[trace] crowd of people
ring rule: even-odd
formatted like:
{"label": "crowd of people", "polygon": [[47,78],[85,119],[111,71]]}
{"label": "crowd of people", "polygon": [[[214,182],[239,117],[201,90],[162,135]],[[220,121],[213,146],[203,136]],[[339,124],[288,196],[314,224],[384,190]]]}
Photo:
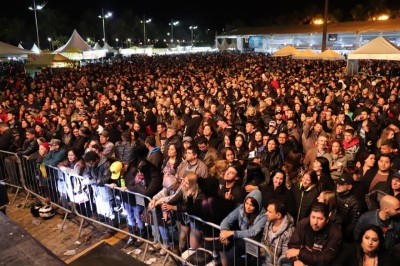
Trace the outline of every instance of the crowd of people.
{"label": "crowd of people", "polygon": [[[252,238],[266,245],[273,254],[272,265],[395,265],[399,263],[400,239],[400,160],[398,155],[400,142],[400,77],[392,75],[399,66],[396,62],[368,61],[360,62],[360,73],[351,77],[347,76],[345,61],[314,61],[277,58],[255,53],[200,53],[187,55],[149,56],[130,56],[107,64],[97,63],[59,71],[44,69],[33,77],[26,75],[22,64],[17,62],[0,64],[0,150],[14,153],[36,164],[41,175],[48,175],[41,165],[55,167],[82,177],[71,182],[59,179],[42,194],[66,207],[78,192],[86,191],[89,196],[79,202],[83,214],[89,216],[95,214],[111,226],[117,226],[113,188],[119,187],[129,232],[143,238],[158,237],[162,255],[177,242],[178,252],[200,247],[221,252],[221,262],[224,266],[244,263],[245,246],[243,238]],[[148,210],[155,210],[161,222],[177,228],[178,236],[176,241],[165,226],[153,227],[159,234],[149,235],[143,215]],[[217,236],[212,229],[188,219],[185,212],[221,226]],[[152,199],[143,206],[127,191],[141,194]],[[9,184],[20,185],[20,175],[9,171],[7,175]],[[140,241],[130,237],[126,245],[140,245]],[[14,162],[6,157],[5,166]],[[108,229],[106,238],[115,232]]]}

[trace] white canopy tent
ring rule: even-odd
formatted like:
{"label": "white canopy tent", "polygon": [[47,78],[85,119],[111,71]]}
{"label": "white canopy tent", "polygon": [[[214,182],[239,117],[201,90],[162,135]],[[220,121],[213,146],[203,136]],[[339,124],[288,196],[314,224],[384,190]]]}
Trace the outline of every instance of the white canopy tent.
{"label": "white canopy tent", "polygon": [[319,54],[309,49],[306,49],[306,50],[299,52],[291,57],[294,59],[319,59]]}
{"label": "white canopy tent", "polygon": [[271,55],[274,57],[282,57],[291,56],[296,54],[300,52],[300,51],[295,48],[294,47],[290,45],[287,45],[282,48],[276,51]]}
{"label": "white canopy tent", "polygon": [[400,60],[400,49],[393,44],[382,36],[381,36],[374,39],[362,46],[357,49],[351,53],[348,54],[348,60],[357,59],[392,60]]}
{"label": "white canopy tent", "polygon": [[319,55],[319,58],[323,60],[343,60],[345,59],[344,56],[332,50],[328,49],[327,49]]}
{"label": "white canopy tent", "polygon": [[4,57],[11,56],[25,56],[29,54],[33,54],[33,52],[28,50],[19,48],[15,46],[5,43],[0,41],[0,56]]}
{"label": "white canopy tent", "polygon": [[40,54],[41,52],[41,51],[38,46],[34,43],[31,49],[31,51],[37,54]]}
{"label": "white canopy tent", "polygon": [[113,49],[106,41],[105,44],[104,44],[102,49],[106,50],[106,52],[111,53],[112,53],[116,54],[117,52],[117,50]]}
{"label": "white canopy tent", "polygon": [[76,30],[74,30],[70,38],[66,44],[56,50],[55,53],[81,53],[84,51],[89,51],[93,49],[83,40],[83,39]]}

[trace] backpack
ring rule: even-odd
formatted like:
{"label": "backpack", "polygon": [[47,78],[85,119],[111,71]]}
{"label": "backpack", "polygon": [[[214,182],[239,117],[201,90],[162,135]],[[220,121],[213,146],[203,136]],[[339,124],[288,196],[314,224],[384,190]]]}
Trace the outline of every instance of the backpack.
{"label": "backpack", "polygon": [[388,194],[380,190],[373,190],[365,196],[365,200],[368,208],[368,210],[374,210],[379,209],[380,206],[379,203],[383,196],[387,195]]}

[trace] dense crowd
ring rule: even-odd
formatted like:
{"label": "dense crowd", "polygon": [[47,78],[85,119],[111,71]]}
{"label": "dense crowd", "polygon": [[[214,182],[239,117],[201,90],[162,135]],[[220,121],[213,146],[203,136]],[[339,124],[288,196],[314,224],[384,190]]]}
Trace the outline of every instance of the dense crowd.
{"label": "dense crowd", "polygon": [[[186,239],[190,236],[190,247],[222,250],[221,263],[226,266],[244,262],[238,254],[244,254],[244,237],[253,238],[268,246],[273,254],[273,265],[278,265],[279,258],[289,265],[397,265],[400,245],[400,160],[398,154],[400,142],[400,77],[393,75],[400,64],[386,61],[360,61],[360,74],[350,77],[346,75],[346,61],[313,61],[271,57],[255,53],[201,53],[189,55],[149,56],[132,56],[107,63],[89,64],[72,69],[54,70],[44,69],[33,77],[26,75],[22,64],[17,62],[3,63],[0,67],[0,150],[11,152],[35,162],[39,167],[43,164],[78,174],[83,178],[73,184],[71,189],[85,190],[93,196],[93,205],[85,205],[85,215],[97,214],[111,225],[115,225],[114,195],[109,187],[142,194],[152,199],[145,208],[156,210],[162,220],[178,227],[180,254],[189,248]],[[122,192],[123,207],[128,214],[127,221],[129,232],[148,239],[142,215],[145,209]],[[68,185],[58,181],[57,195],[48,190],[43,194],[67,207],[71,197]],[[219,236],[215,238],[210,229],[184,218],[183,213],[192,214],[221,226]],[[166,249],[174,246],[174,240],[165,228],[152,228],[161,232],[159,241]],[[16,185],[20,183],[18,174],[8,171],[9,182]],[[139,243],[130,237],[127,245]],[[4,167],[14,162],[7,157]]]}

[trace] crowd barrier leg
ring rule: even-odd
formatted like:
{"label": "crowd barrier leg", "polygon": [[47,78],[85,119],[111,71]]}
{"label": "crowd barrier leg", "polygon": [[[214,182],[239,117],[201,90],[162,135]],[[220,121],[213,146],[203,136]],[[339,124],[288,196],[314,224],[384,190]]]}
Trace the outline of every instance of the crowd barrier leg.
{"label": "crowd barrier leg", "polygon": [[[3,184],[8,188],[12,188],[11,190],[13,197],[9,204],[13,204],[20,191],[23,187],[22,188],[23,183],[21,167],[21,162],[17,154],[5,151],[0,151],[0,179]],[[9,194],[11,189],[8,189]]]}

